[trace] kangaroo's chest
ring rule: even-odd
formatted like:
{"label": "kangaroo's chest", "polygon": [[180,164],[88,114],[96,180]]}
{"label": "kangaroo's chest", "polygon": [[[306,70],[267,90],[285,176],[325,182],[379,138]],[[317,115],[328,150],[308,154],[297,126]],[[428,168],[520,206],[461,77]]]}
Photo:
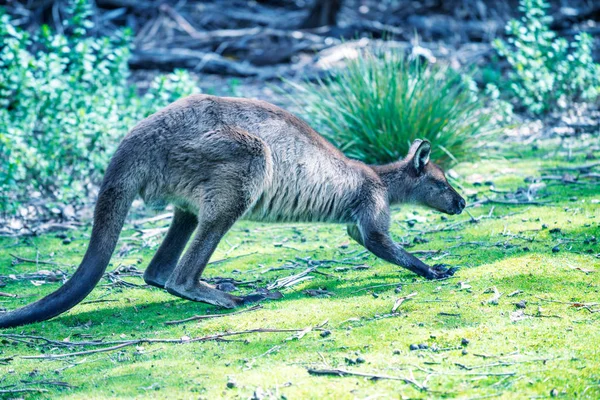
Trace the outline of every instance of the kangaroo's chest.
{"label": "kangaroo's chest", "polygon": [[273,175],[270,184],[266,187],[257,200],[243,218],[249,220],[269,222],[348,222],[350,208],[357,191],[357,179],[334,160],[325,159],[317,157],[309,157],[301,160],[274,160]]}

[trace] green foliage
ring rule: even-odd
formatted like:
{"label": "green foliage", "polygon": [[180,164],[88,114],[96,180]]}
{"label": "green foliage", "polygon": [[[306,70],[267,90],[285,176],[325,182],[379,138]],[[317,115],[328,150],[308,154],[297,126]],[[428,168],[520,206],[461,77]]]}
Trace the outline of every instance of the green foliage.
{"label": "green foliage", "polygon": [[583,33],[575,36],[575,40],[569,43],[565,38],[559,37],[549,28],[553,18],[548,16],[546,10],[549,6],[545,0],[521,0],[520,9],[524,14],[521,20],[510,20],[505,28],[509,36],[508,43],[498,39],[492,43],[500,55],[505,57],[513,68],[510,78],[511,82],[510,87],[515,96],[528,111],[534,114],[542,114],[557,108],[564,108],[574,101],[594,101],[600,93],[600,65],[593,62],[592,55],[593,39],[589,34]]}
{"label": "green foliage", "polygon": [[407,61],[401,53],[376,50],[363,52],[359,57],[349,61],[346,68],[337,71],[315,84],[294,85],[298,92],[289,97],[305,112],[306,118],[319,127],[323,133],[349,156],[370,163],[384,163],[396,161],[405,155],[412,141],[417,138],[428,139],[432,144],[432,159],[445,164],[468,153],[480,135],[484,133],[490,119],[487,113],[482,113],[483,100],[478,96],[476,86],[472,80],[446,67],[424,64],[418,61]]}
{"label": "green foliage", "polygon": [[157,77],[147,92],[141,97],[128,82],[131,33],[127,31],[119,32],[113,37],[90,37],[87,32],[94,26],[89,18],[90,10],[87,0],[75,0],[70,5],[70,17],[65,22],[65,35],[53,33],[46,25],[32,36],[12,25],[9,15],[0,14],[0,155],[0,210],[15,211],[21,198],[39,196],[48,197],[58,201],[72,201],[84,195],[101,177],[109,159],[120,139],[136,122],[176,99],[191,94],[197,86],[186,72],[178,71],[170,75]]}

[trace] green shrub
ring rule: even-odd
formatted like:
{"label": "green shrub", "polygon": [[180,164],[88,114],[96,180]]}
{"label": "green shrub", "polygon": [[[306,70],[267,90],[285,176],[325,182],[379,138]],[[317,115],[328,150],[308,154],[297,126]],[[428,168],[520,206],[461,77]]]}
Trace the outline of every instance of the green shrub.
{"label": "green shrub", "polygon": [[65,23],[65,34],[55,34],[45,25],[34,36],[11,25],[10,16],[0,12],[0,211],[16,211],[19,201],[33,197],[41,197],[60,202],[69,202],[84,197],[101,177],[111,155],[119,141],[136,122],[172,101],[195,91],[196,85],[187,73],[179,71],[167,76],[158,76],[144,96],[137,95],[135,87],[128,84],[128,60],[130,56],[130,32],[119,32],[113,37],[90,37],[86,34],[92,26],[87,0],[75,0],[70,3],[70,16]]}
{"label": "green shrub", "polygon": [[449,68],[423,64],[417,60],[409,62],[400,52],[377,49],[363,52],[358,57],[349,61],[345,68],[336,71],[316,84],[292,84],[297,91],[290,97],[308,120],[319,128],[322,133],[350,157],[369,163],[386,163],[396,161],[405,155],[412,141],[417,138],[428,139],[432,144],[432,159],[439,163],[446,164],[467,154],[489,125],[490,115],[482,112],[483,101],[478,95],[474,82]]}
{"label": "green shrub", "polygon": [[497,39],[493,44],[500,55],[506,57],[513,69],[510,75],[510,87],[512,92],[526,109],[533,114],[542,114],[558,108],[564,108],[574,101],[594,101],[600,93],[600,65],[593,62],[592,55],[593,38],[585,32],[575,36],[575,41],[569,43],[565,38],[557,37],[556,33],[549,28],[553,18],[545,13],[549,5],[545,0],[521,0],[519,8],[524,14],[521,20],[512,20],[507,23],[506,30],[509,37],[507,42]]}

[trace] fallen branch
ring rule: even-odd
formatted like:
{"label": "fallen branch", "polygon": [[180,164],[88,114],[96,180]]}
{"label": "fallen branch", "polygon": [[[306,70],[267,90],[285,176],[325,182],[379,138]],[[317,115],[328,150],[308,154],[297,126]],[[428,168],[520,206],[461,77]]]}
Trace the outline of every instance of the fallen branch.
{"label": "fallen branch", "polygon": [[[69,347],[69,345],[76,345],[70,343],[72,342],[57,341],[49,339],[39,336],[28,335],[14,334],[4,334],[0,333],[0,337],[15,340],[24,341],[24,339],[32,339],[28,343],[26,340],[25,342],[29,344],[35,344],[34,340],[35,341],[43,341],[50,345],[64,347]],[[96,342],[101,344],[103,342]],[[93,343],[95,342],[90,342]]]}
{"label": "fallen branch", "polygon": [[533,201],[525,200],[521,201],[515,200],[507,200],[493,199],[487,198],[471,204],[469,205],[473,206],[487,204],[494,204],[517,205],[536,205],[540,206],[547,205],[552,202],[548,201]]}
{"label": "fallen branch", "polygon": [[42,270],[32,273],[26,273],[14,275],[0,275],[0,279],[5,280],[17,281],[28,280],[43,280],[49,282],[58,282],[67,278],[67,275],[63,272],[59,270],[53,271]]}
{"label": "fallen branch", "polygon": [[9,357],[0,358],[0,364],[5,365],[9,364],[10,362],[14,360],[14,358],[13,356],[9,356]]}
{"label": "fallen branch", "polygon": [[306,280],[312,279],[312,277],[307,275],[315,271],[316,267],[310,267],[305,270],[297,274],[292,275],[287,277],[277,279],[276,281],[266,287],[269,290],[273,290],[292,286]]}
{"label": "fallen branch", "polygon": [[37,381],[26,381],[22,380],[21,382],[25,385],[50,385],[68,388],[73,388],[73,386],[66,382],[62,381],[43,380]]}
{"label": "fallen branch", "polygon": [[36,392],[40,393],[44,392],[48,392],[48,390],[39,388],[23,388],[21,389],[0,389],[0,394],[12,394],[28,392]]}
{"label": "fallen branch", "polygon": [[159,9],[169,15],[178,25],[178,26],[192,37],[199,40],[200,33],[180,14],[173,8],[167,4],[161,4]]}
{"label": "fallen branch", "polygon": [[582,182],[578,181],[579,177],[576,177],[566,174],[562,176],[546,175],[542,175],[540,178],[543,182],[544,180],[549,181],[559,181],[564,184],[581,184],[585,185],[589,183],[587,182]]}
{"label": "fallen branch", "polygon": [[[588,312],[593,313],[600,312],[600,309],[593,309],[593,307],[600,305],[600,303],[591,303],[575,302],[568,302],[550,299],[546,299],[538,296],[533,296],[542,301],[568,305],[574,308],[581,309],[586,309]],[[554,316],[538,315],[544,317],[556,317],[563,318],[558,316]]]}
{"label": "fallen branch", "polygon": [[209,262],[208,265],[213,265],[241,258],[256,254],[258,252],[250,252],[252,253],[248,253],[232,257],[229,257]]}
{"label": "fallen branch", "polygon": [[[365,287],[366,288],[361,288],[355,291],[351,292],[351,294],[354,294],[373,289],[386,287],[397,286],[395,287],[406,285],[413,285],[429,283],[433,281],[427,280],[417,280],[419,281],[404,282],[400,282],[387,284],[383,284]],[[437,279],[436,282],[439,282],[457,278],[454,276],[450,276],[442,279]]]}
{"label": "fallen branch", "polygon": [[367,254],[367,251],[362,251],[357,255],[353,257],[349,257],[339,260],[334,259],[316,260],[312,260],[308,257],[306,258],[296,257],[296,260],[301,261],[306,263],[310,266],[323,266],[323,264],[338,264],[354,266],[361,266],[365,263],[355,262],[369,257],[369,254]]}
{"label": "fallen branch", "polygon": [[510,366],[514,364],[515,363],[503,362],[505,361],[502,361],[494,363],[479,365],[472,366],[468,366],[457,362],[453,363],[462,369],[469,370],[473,370],[477,369],[493,367],[504,366]]}
{"label": "fallen branch", "polygon": [[[249,330],[229,332],[194,338],[184,337],[177,339],[157,339],[145,338],[127,341],[101,342],[69,343],[72,345],[99,345],[116,344],[116,345],[99,349],[59,354],[46,354],[34,356],[18,356],[22,359],[57,359],[112,351],[135,345],[160,343],[183,344],[196,342],[217,341],[227,337],[256,333],[271,333],[302,332],[308,328],[297,329],[258,328]],[[0,336],[11,337],[19,336],[21,335],[1,334]],[[43,338],[41,338],[49,343],[54,343],[55,341]],[[323,330],[319,326],[312,330]]]}
{"label": "fallen branch", "polygon": [[598,166],[600,166],[600,162],[595,162],[591,163],[577,166],[566,166],[552,167],[544,168],[541,170],[564,170],[575,171],[586,172]]}
{"label": "fallen branch", "polygon": [[175,67],[180,68],[187,68],[200,72],[247,77],[260,75],[263,71],[245,62],[237,62],[226,58],[216,53],[191,50],[183,48],[171,48],[167,49],[139,50],[132,54],[129,64],[133,69],[140,68],[144,69],[153,68],[171,70]]}
{"label": "fallen branch", "polygon": [[341,376],[339,377],[348,376],[357,376],[366,377],[372,379],[385,379],[402,381],[408,384],[410,384],[422,391],[427,391],[427,388],[414,380],[404,377],[400,377],[384,375],[366,373],[349,371],[340,369],[308,369],[308,373],[312,375]]}
{"label": "fallen branch", "polygon": [[306,31],[292,30],[282,30],[273,28],[259,27],[251,28],[227,29],[219,29],[208,31],[197,31],[192,34],[186,31],[194,40],[175,40],[174,44],[186,47],[199,47],[197,46],[209,47],[215,44],[233,40],[240,39],[244,42],[251,38],[260,36],[269,37],[280,39],[293,39],[297,41],[303,40],[319,46],[321,48],[329,47],[342,42],[338,39],[332,37],[326,46],[324,36],[314,34]]}
{"label": "fallen branch", "polygon": [[50,261],[37,260],[25,258],[9,253],[9,255],[18,261],[23,262],[37,264],[52,265],[56,266],[60,264]]}
{"label": "fallen branch", "polygon": [[586,275],[596,272],[595,270],[586,269],[581,267],[574,267],[570,265],[566,265],[570,268],[574,270],[577,270],[582,272]]}
{"label": "fallen branch", "polygon": [[79,303],[82,305],[88,304],[103,303],[114,302],[118,302],[121,300],[113,299],[97,299],[99,300],[94,300],[86,301]]}
{"label": "fallen branch", "polygon": [[130,341],[114,346],[106,348],[83,351],[70,353],[60,354],[48,354],[37,356],[20,356],[20,358],[25,359],[55,359],[68,357],[75,356],[86,355],[116,350],[125,347],[137,344],[144,343],[143,341]]}

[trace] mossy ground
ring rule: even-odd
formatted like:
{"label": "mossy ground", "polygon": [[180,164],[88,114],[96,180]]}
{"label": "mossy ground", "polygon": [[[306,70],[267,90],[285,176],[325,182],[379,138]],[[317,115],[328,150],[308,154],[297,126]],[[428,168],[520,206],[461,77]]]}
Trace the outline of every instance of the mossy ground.
{"label": "mossy ground", "polygon": [[[39,342],[33,345],[5,338],[0,346],[0,386],[6,388],[44,388],[48,392],[7,395],[34,398],[250,398],[259,386],[268,396],[294,398],[522,398],[559,396],[596,399],[600,397],[600,314],[600,304],[586,309],[578,304],[600,302],[600,245],[591,238],[600,236],[600,185],[548,181],[535,198],[545,205],[511,205],[490,203],[469,209],[476,223],[466,214],[445,219],[438,213],[412,206],[399,207],[394,213],[393,233],[398,241],[414,243],[415,236],[428,240],[409,249],[441,251],[418,255],[433,264],[441,262],[462,267],[453,279],[430,282],[372,256],[352,261],[371,268],[354,270],[352,265],[325,263],[311,279],[285,290],[283,300],[264,302],[262,309],[227,317],[167,326],[163,323],[200,314],[230,312],[172,297],[160,289],[146,287],[122,288],[103,280],[86,300],[109,300],[76,306],[72,311],[49,321],[2,332],[35,335],[61,341],[199,337],[223,332],[262,328],[306,328],[323,324],[332,334],[324,337],[315,329],[300,339],[289,339],[294,333],[254,333],[218,341],[177,344],[161,343],[127,347],[115,351],[53,360],[27,360],[19,356],[61,353],[88,350],[93,347],[61,348]],[[319,224],[270,225],[240,222],[228,233],[212,259],[233,258],[207,268],[205,277],[228,277],[243,281],[262,280],[259,286],[305,270],[308,264],[300,258],[315,260],[339,260],[359,255],[363,249],[347,237],[344,226]],[[500,196],[484,184],[478,187],[468,183],[475,172],[494,184],[495,189],[514,192],[528,176],[540,176],[543,167],[585,164],[582,155],[568,160],[557,141],[546,141],[533,150],[516,145],[502,151],[503,158],[459,164],[456,168],[463,190],[478,191],[478,199]],[[75,240],[67,246],[53,234],[30,238],[0,238],[0,275],[18,274],[53,267],[28,263],[13,264],[13,256],[54,261],[71,273],[82,257],[90,232],[89,225],[73,234]],[[129,224],[117,248],[130,243],[130,250],[125,256],[114,255],[109,271],[120,265],[134,265],[141,269],[149,262],[161,237],[127,242],[134,232]],[[35,286],[31,282],[6,279],[2,292],[18,294],[18,298],[0,297],[0,307],[12,310],[58,288],[57,282]],[[410,378],[428,387],[427,392],[400,381],[348,376],[312,376],[307,369],[341,368],[351,371]],[[332,293],[330,297],[311,297],[303,291],[322,288]],[[400,306],[396,315],[389,315],[396,299],[417,292]],[[261,273],[269,268],[295,264],[296,268]],[[430,348],[410,351],[410,344],[427,344]],[[495,304],[490,303],[494,286],[501,295]],[[520,310],[514,304],[525,300],[527,308]],[[144,281],[135,277],[124,279],[141,285]],[[69,383],[69,389],[51,383],[56,381]],[[226,388],[229,380],[237,382],[235,388]],[[435,232],[428,231],[450,227],[454,229]]]}

